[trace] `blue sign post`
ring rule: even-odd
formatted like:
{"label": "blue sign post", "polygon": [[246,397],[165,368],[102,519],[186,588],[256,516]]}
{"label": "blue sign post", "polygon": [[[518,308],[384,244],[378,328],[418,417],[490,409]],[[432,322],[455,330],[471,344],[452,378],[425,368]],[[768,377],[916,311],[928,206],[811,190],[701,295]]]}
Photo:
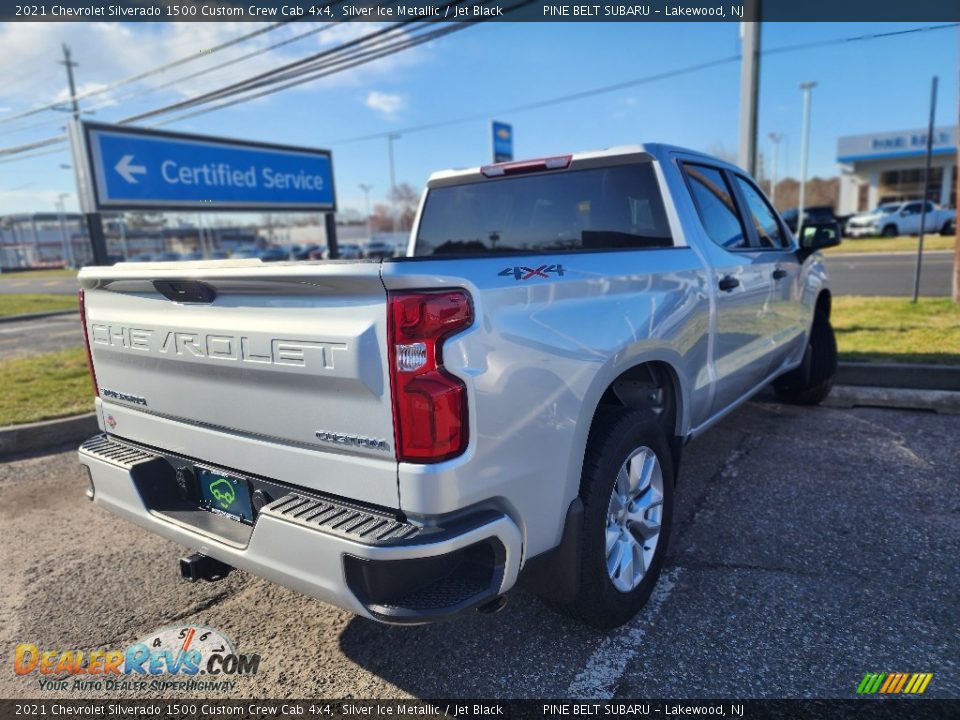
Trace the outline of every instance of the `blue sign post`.
{"label": "blue sign post", "polygon": [[514,160],[513,141],[513,130],[511,124],[498,121],[492,121],[492,137],[493,159],[494,163],[508,162]]}
{"label": "blue sign post", "polygon": [[96,210],[179,210],[334,211],[336,207],[331,154],[327,151],[106,125],[85,123],[82,127],[83,143],[88,162],[90,201]]}

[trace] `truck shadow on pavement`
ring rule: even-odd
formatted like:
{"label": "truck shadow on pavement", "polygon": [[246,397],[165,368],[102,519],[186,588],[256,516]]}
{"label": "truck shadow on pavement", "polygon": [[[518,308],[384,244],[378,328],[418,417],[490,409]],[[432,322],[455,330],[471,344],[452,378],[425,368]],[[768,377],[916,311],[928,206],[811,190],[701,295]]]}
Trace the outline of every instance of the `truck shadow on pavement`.
{"label": "truck shadow on pavement", "polygon": [[839,410],[782,406],[766,395],[744,406],[687,448],[681,469],[675,519],[661,584],[667,586],[661,603],[652,602],[626,627],[608,634],[577,624],[526,591],[513,591],[506,609],[497,615],[469,615],[441,625],[390,628],[357,617],[346,622],[338,646],[347,658],[398,690],[418,698],[511,698],[583,695],[582,687],[601,688],[601,694],[623,697],[852,697],[866,667],[934,671],[937,697],[956,697],[960,684],[947,670],[955,661],[955,643],[944,641],[958,621],[956,556],[960,552],[959,417],[877,409]]}

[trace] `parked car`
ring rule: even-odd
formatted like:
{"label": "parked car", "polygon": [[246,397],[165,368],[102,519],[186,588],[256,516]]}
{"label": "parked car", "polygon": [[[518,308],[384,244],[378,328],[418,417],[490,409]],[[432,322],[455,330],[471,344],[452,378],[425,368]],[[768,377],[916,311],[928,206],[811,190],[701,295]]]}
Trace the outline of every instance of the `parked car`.
{"label": "parked car", "polygon": [[318,246],[309,252],[307,258],[309,260],[321,260],[327,258],[327,251],[326,247],[322,246]]}
{"label": "parked car", "polygon": [[321,245],[315,243],[293,246],[293,258],[296,260],[305,260],[310,259],[311,253],[322,249]]}
{"label": "parked car", "polygon": [[[362,249],[359,244],[351,243],[338,243],[338,255],[339,259],[358,259],[363,257]],[[329,252],[326,253],[325,258],[329,258]]]}
{"label": "parked car", "polygon": [[[846,234],[851,237],[877,236],[890,237],[901,235],[919,234],[922,211],[924,204],[921,200],[908,202],[883,204],[872,211],[855,216],[848,221],[846,228]],[[955,210],[942,209],[927,200],[926,207],[925,230],[931,233],[939,232],[944,235],[952,234],[951,228],[956,216]]]}
{"label": "parked car", "polygon": [[371,241],[366,246],[364,250],[364,257],[369,258],[392,258],[395,254],[395,250],[393,245],[383,241]]}
{"label": "parked car", "polygon": [[82,444],[79,461],[89,469],[89,498],[105,509],[194,550],[179,561],[185,579],[217,580],[235,566],[380,622],[414,624],[449,618],[472,609],[498,609],[523,572],[529,586],[575,617],[606,629],[628,622],[650,597],[664,562],[674,509],[677,470],[686,445],[771,382],[782,402],[817,404],[829,394],[838,360],[830,318],[831,294],[819,249],[839,243],[837,223],[809,223],[797,242],[753,180],[733,164],[697,152],[664,145],[644,145],[433,174],[415,229],[412,258],[304,264],[290,283],[263,269],[225,263],[213,271],[188,266],[174,289],[159,269],[151,290],[148,267],[100,267],[81,270],[81,319],[90,355],[101,434]]}
{"label": "parked car", "polygon": [[154,260],[155,256],[153,253],[144,252],[133,255],[129,259],[129,261],[134,262],[146,262]]}
{"label": "parked car", "polygon": [[290,259],[290,251],[288,248],[280,246],[272,246],[263,250],[259,255],[260,259],[266,262],[286,261]]}
{"label": "parked car", "polygon": [[[837,218],[835,217],[833,207],[828,205],[822,206],[813,206],[804,208],[804,226],[813,223],[836,222]],[[793,233],[797,233],[797,221],[799,213],[799,208],[791,208],[783,212],[782,219]]]}
{"label": "parked car", "polygon": [[262,251],[256,248],[241,248],[234,251],[231,256],[232,259],[246,259],[259,258]]}

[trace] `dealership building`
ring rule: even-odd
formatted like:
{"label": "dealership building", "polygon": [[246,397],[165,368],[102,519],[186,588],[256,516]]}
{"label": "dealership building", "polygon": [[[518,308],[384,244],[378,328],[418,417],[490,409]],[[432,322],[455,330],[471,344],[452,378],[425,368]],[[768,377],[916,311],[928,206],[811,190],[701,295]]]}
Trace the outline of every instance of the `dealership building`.
{"label": "dealership building", "polygon": [[[871,209],[882,203],[922,198],[927,137],[927,129],[901,131],[842,137],[838,140],[837,161],[840,166],[840,190],[837,214],[843,216]],[[957,147],[958,127],[937,127],[933,134],[931,171],[928,198],[946,207],[954,207],[957,194]]]}

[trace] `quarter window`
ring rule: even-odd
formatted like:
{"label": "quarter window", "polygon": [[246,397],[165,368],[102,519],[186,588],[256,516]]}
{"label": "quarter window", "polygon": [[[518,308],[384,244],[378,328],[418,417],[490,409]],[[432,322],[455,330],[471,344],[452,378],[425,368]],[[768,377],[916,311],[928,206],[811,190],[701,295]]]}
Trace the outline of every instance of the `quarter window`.
{"label": "quarter window", "polygon": [[750,218],[762,249],[782,249],[790,247],[776,214],[761,194],[751,183],[737,174],[736,181],[746,203]]}
{"label": "quarter window", "polygon": [[684,164],[684,171],[688,179],[690,188],[703,225],[711,240],[722,247],[733,250],[749,248],[749,244],[738,214],[731,189],[722,173],[715,168],[694,164]]}

